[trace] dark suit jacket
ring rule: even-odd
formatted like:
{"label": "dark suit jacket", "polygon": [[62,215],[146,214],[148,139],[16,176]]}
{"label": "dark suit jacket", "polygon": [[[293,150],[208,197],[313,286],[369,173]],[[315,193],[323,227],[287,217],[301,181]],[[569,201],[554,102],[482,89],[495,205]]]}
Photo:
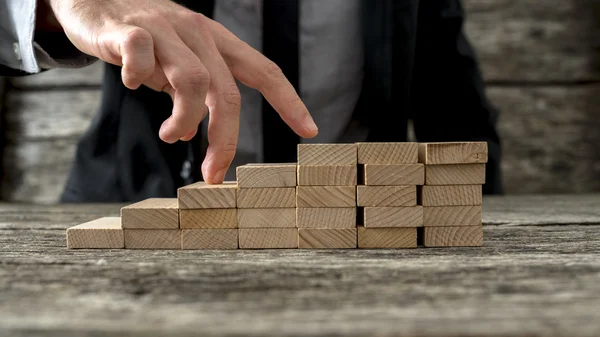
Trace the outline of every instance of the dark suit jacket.
{"label": "dark suit jacket", "polygon": [[[364,88],[355,111],[355,119],[370,129],[368,141],[407,141],[407,122],[412,119],[417,141],[488,141],[489,152],[484,193],[502,193],[500,162],[500,142],[496,129],[497,112],[488,102],[475,55],[463,32],[464,11],[459,0],[420,1],[416,0],[363,0],[365,64]],[[177,187],[203,179],[199,170],[207,140],[198,136],[189,143],[179,142],[171,145],[162,142],[157,136],[160,125],[170,114],[173,104],[168,96],[143,87],[134,91],[126,89],[121,82],[119,66],[105,65],[102,101],[97,115],[90,128],[82,138],[77,150],[76,159],[62,198],[65,202],[131,202],[154,196],[175,197]],[[214,6],[212,1],[190,1],[185,2],[186,7],[211,17]]]}

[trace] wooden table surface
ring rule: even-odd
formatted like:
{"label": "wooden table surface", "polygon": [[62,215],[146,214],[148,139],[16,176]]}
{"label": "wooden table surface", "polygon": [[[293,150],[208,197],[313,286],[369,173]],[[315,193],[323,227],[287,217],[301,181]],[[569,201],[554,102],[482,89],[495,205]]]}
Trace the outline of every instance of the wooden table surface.
{"label": "wooden table surface", "polygon": [[99,336],[114,332],[120,336],[183,336],[199,334],[205,336],[314,336],[335,335],[358,336],[600,336],[600,195],[573,195],[569,196],[534,196],[486,197],[484,201],[484,248],[424,248],[405,250],[351,250],[177,251],[91,250],[66,250],[65,228],[101,216],[118,215],[119,205],[86,205],[36,206],[0,204],[0,336]]}

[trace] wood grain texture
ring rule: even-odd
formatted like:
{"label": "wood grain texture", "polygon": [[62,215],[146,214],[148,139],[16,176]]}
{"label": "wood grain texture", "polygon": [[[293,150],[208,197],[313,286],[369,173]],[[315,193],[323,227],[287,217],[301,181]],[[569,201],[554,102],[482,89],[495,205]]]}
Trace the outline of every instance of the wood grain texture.
{"label": "wood grain texture", "polygon": [[445,226],[443,227],[424,227],[424,247],[479,247],[483,245],[483,226]]}
{"label": "wood grain texture", "polygon": [[449,164],[447,165],[425,165],[425,185],[470,185],[485,184],[486,176],[485,174],[486,170],[486,164]]}
{"label": "wood grain texture", "polygon": [[210,249],[225,250],[238,249],[238,229],[228,229],[220,228],[218,229],[186,229],[181,231],[181,248],[187,250],[199,250]]}
{"label": "wood grain texture", "polygon": [[363,224],[365,228],[386,227],[419,227],[423,226],[423,206],[418,206],[404,207],[364,207],[364,222]]}
{"label": "wood grain texture", "polygon": [[420,186],[421,194],[420,198],[422,206],[465,206],[482,205],[482,185],[446,185],[444,186]]}
{"label": "wood grain texture", "polygon": [[216,208],[237,208],[236,200],[237,182],[229,181],[222,184],[214,185],[208,184],[205,182],[198,182],[182,187],[177,190],[180,209],[193,209]]}
{"label": "wood grain texture", "polygon": [[295,207],[295,203],[296,187],[288,188],[259,188],[239,189],[237,192],[237,208],[290,208]]}
{"label": "wood grain texture", "polygon": [[298,165],[356,165],[357,161],[357,149],[356,144],[298,144]]}
{"label": "wood grain texture", "polygon": [[371,142],[367,143],[357,143],[357,160],[359,164],[405,164],[418,163],[418,144],[415,142]]}
{"label": "wood grain texture", "polygon": [[301,208],[326,207],[356,207],[356,186],[298,186],[297,190],[296,207]]}
{"label": "wood grain texture", "polygon": [[125,248],[128,249],[181,249],[181,234],[179,229],[123,229]]}
{"label": "wood grain texture", "polygon": [[293,163],[272,164],[267,163],[263,164],[248,164],[236,167],[236,178],[239,188],[256,188],[279,187],[294,187],[297,185],[296,170],[297,165]]}
{"label": "wood grain texture", "polygon": [[412,186],[409,185],[405,186],[357,186],[357,205],[363,207],[385,207],[408,206],[415,206],[417,203],[417,186]]}
{"label": "wood grain texture", "polygon": [[417,228],[366,228],[362,226],[357,227],[358,248],[369,248],[373,249],[378,248],[417,248]]}
{"label": "wood grain texture", "polygon": [[423,207],[423,226],[427,227],[456,226],[475,226],[482,225],[482,205],[477,206],[447,206],[427,207]]}
{"label": "wood grain texture", "polygon": [[348,207],[339,207],[337,208],[296,208],[296,223],[298,228],[351,228],[356,227],[356,216],[357,209]]}
{"label": "wood grain texture", "polygon": [[298,229],[294,228],[239,228],[239,249],[286,249],[298,248]]}
{"label": "wood grain texture", "polygon": [[425,169],[423,164],[417,163],[419,164],[404,164],[392,165],[370,164],[365,164],[363,171],[365,185],[380,186],[409,185],[423,185],[425,181]]}
{"label": "wood grain texture", "polygon": [[297,167],[298,185],[307,186],[357,186],[357,165],[314,165],[306,166],[300,165]]}
{"label": "wood grain texture", "polygon": [[238,209],[238,227],[241,228],[296,228],[296,208],[254,208],[252,209]]}
{"label": "wood grain texture", "polygon": [[175,229],[179,228],[179,215],[178,200],[175,198],[149,198],[126,206],[121,209],[122,228],[127,229]]}
{"label": "wood grain texture", "polygon": [[418,150],[419,162],[427,165],[444,164],[456,164],[479,163],[487,163],[488,159],[488,153],[487,142],[445,142],[441,143],[419,143]]}
{"label": "wood grain texture", "polygon": [[298,228],[298,248],[305,249],[309,248],[318,249],[349,249],[357,247],[357,229],[355,228],[334,229],[312,228]]}
{"label": "wood grain texture", "polygon": [[121,221],[120,217],[103,217],[71,227],[66,230],[67,248],[72,249],[119,249],[124,248],[124,240],[123,231],[121,227]]}
{"label": "wood grain texture", "polygon": [[222,209],[185,209],[179,210],[179,215],[180,221],[179,225],[181,229],[198,229],[202,228],[206,229],[213,228],[238,228],[237,213],[238,209],[232,208],[224,208]]}

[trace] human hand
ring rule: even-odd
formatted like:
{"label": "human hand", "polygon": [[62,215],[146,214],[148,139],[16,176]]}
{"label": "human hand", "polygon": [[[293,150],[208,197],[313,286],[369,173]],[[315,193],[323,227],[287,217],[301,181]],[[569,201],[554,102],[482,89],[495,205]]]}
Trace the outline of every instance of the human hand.
{"label": "human hand", "polygon": [[158,135],[164,142],[173,143],[179,140],[188,141],[196,135],[199,123],[209,114],[208,135],[209,144],[202,170],[205,181],[212,184],[221,183],[235,155],[239,130],[240,94],[234,79],[260,91],[281,117],[300,137],[311,138],[317,135],[318,129],[305,106],[278,66],[241,40],[217,22],[168,0],[47,0],[56,18],[75,47],[108,63],[122,66],[122,80],[125,86],[134,90],[143,84],[157,91],[164,91],[170,95],[174,104],[172,114],[162,125]]}

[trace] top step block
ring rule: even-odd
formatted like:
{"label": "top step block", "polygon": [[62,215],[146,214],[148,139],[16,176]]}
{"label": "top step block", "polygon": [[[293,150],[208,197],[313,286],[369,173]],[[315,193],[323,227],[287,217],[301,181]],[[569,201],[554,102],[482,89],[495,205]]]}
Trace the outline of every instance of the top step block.
{"label": "top step block", "polygon": [[197,182],[186,186],[181,187],[177,190],[179,207],[181,209],[206,209],[233,208],[237,208],[237,182],[223,182],[223,184],[208,184],[205,182]]}
{"label": "top step block", "polygon": [[353,165],[357,164],[357,148],[356,144],[298,144],[298,165]]}
{"label": "top step block", "polygon": [[477,163],[487,163],[488,159],[488,149],[487,142],[442,142],[440,143],[420,143],[419,146],[418,156],[419,162],[427,165],[444,164],[454,164]]}
{"label": "top step block", "polygon": [[297,169],[297,163],[265,163],[263,164],[248,164],[236,167],[236,177],[238,185],[238,188],[260,188],[283,187],[295,187],[297,183],[296,173]]}
{"label": "top step block", "polygon": [[376,142],[372,143],[357,143],[357,162],[360,164],[413,164],[418,163],[418,143],[414,142]]}

